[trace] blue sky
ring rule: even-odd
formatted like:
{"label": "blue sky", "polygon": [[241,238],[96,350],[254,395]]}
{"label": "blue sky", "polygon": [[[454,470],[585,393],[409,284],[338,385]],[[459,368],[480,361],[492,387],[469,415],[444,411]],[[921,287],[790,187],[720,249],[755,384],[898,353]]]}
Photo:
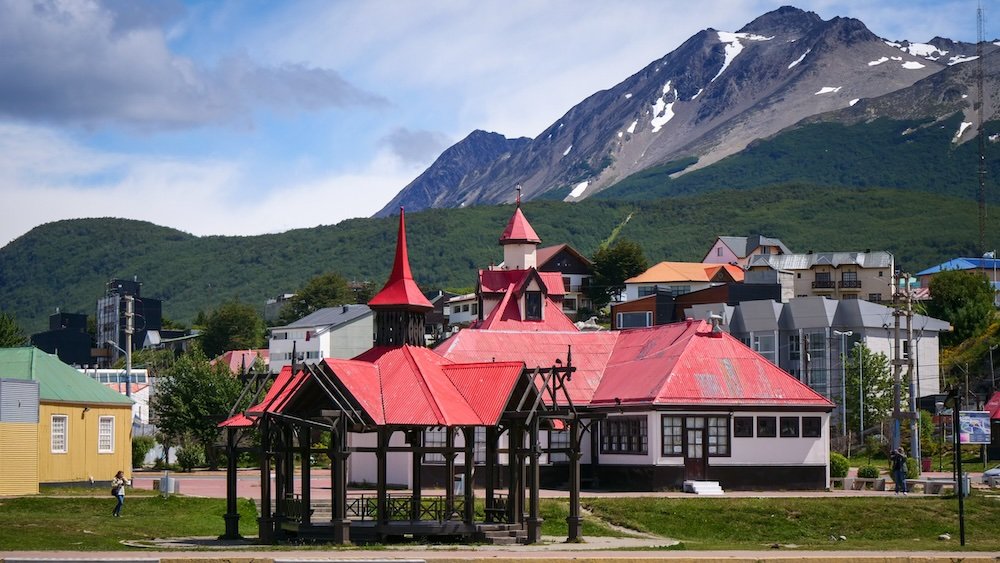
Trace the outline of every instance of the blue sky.
{"label": "blue sky", "polygon": [[[335,223],[347,218],[369,216],[432,163],[441,151],[476,129],[532,138],[589,94],[609,88],[671,50],[700,29],[737,30],[756,17],[789,2],[757,0],[631,0],[623,3],[598,0],[358,0],[352,1],[0,0],[0,247],[41,224],[59,219],[112,216],[140,219],[199,235],[248,235]],[[976,1],[814,0],[792,4],[826,18],[854,16],[885,39],[926,41],[936,35],[967,41],[976,40]],[[987,38],[996,35],[987,19]]]}

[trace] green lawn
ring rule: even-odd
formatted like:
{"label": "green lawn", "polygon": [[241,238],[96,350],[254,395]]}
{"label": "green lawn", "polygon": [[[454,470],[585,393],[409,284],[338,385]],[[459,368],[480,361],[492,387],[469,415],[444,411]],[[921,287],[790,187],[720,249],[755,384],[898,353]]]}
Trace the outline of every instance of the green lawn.
{"label": "green lawn", "polygon": [[[588,499],[586,505],[594,514],[619,525],[681,540],[687,549],[764,549],[773,544],[794,544],[806,549],[887,550],[959,549],[957,499],[932,497],[891,497],[814,498],[715,498],[668,499],[663,498],[613,499]],[[980,494],[965,499],[966,549],[992,551],[1000,549],[1000,500]],[[936,538],[946,531],[954,538],[946,544]],[[832,541],[829,536],[846,536],[846,541]]]}
{"label": "green lawn", "polygon": [[[224,531],[223,515],[225,511],[225,500],[176,496],[165,498],[158,496],[126,497],[121,518],[110,517],[116,501],[109,494],[105,497],[19,497],[0,500],[0,545],[5,550],[120,550],[129,548],[121,544],[121,540],[130,540],[187,536],[217,536]],[[249,500],[240,500],[241,534],[256,535],[256,511]]]}
{"label": "green lawn", "polygon": [[[958,550],[957,499],[933,497],[830,497],[824,498],[614,498],[586,499],[583,506],[594,514],[583,517],[583,536],[625,535],[614,530],[608,523],[681,540],[685,549],[767,549],[773,544],[793,544],[805,549],[876,550]],[[25,497],[0,500],[0,545],[5,550],[127,550],[121,541],[186,536],[216,536],[222,533],[225,500],[175,496],[164,499],[158,496],[128,497],[121,519],[109,516],[115,501],[109,497]],[[1000,498],[977,493],[965,501],[967,550],[1000,551]],[[543,535],[566,536],[567,501],[547,499],[542,502]],[[250,500],[240,501],[241,533],[250,538],[257,534],[254,508]],[[949,532],[954,538],[948,542],[937,541],[938,534]],[[846,536],[846,541],[832,541],[829,536]]]}

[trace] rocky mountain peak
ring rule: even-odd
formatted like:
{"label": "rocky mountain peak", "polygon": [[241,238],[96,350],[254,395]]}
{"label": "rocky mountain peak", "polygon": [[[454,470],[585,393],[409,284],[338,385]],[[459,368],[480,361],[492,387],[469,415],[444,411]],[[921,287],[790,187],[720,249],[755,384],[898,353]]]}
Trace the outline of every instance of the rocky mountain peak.
{"label": "rocky mountain peak", "polygon": [[742,28],[740,33],[752,33],[764,35],[771,35],[778,34],[798,37],[806,33],[816,25],[823,21],[816,13],[802,10],[792,6],[783,6],[757,18]]}

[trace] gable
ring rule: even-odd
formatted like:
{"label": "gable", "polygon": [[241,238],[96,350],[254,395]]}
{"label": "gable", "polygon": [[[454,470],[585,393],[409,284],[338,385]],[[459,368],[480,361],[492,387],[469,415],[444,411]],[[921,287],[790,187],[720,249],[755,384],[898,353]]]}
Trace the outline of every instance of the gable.
{"label": "gable", "polygon": [[537,257],[538,269],[543,272],[557,272],[565,274],[570,274],[589,275],[593,273],[593,268],[591,263],[587,259],[567,245],[561,245],[555,248],[555,253],[551,248],[539,249],[536,255]]}

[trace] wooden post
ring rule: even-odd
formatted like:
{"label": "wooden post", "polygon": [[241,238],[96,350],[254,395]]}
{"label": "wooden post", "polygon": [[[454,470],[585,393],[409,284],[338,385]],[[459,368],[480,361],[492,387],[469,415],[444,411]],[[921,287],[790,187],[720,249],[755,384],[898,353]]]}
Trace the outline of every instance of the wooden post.
{"label": "wooden post", "polygon": [[[498,464],[498,457],[497,453],[498,443],[498,429],[494,426],[486,427],[486,461],[484,467],[485,493],[485,504],[487,508],[491,508],[495,506],[495,470]],[[493,512],[487,511],[485,515],[485,520],[488,524],[493,522]]]}
{"label": "wooden post", "polygon": [[514,422],[508,430],[509,439],[508,448],[509,455],[508,504],[508,516],[509,522],[519,524],[524,522],[522,507],[524,483],[522,450],[523,440],[523,425],[519,422]]}
{"label": "wooden post", "polygon": [[301,481],[300,485],[301,495],[301,513],[300,520],[302,525],[307,526],[311,525],[311,429],[307,426],[299,427],[299,449],[301,461]]}
{"label": "wooden post", "polygon": [[331,446],[336,445],[336,449],[332,458],[333,476],[331,483],[331,498],[333,511],[331,519],[331,523],[334,529],[334,542],[341,545],[351,544],[350,535],[350,521],[346,516],[347,483],[348,485],[347,462],[350,454],[347,444],[347,424],[346,417],[340,415],[331,436]]}
{"label": "wooden post", "polygon": [[271,441],[269,417],[265,413],[261,418],[261,437],[260,474],[261,504],[260,508],[261,514],[258,520],[258,535],[260,543],[267,544],[273,543],[273,523],[271,511],[271,497],[270,454]]}
{"label": "wooden post", "polygon": [[446,519],[450,520],[454,511],[455,492],[454,489],[455,467],[455,459],[456,455],[455,446],[455,428],[450,426],[446,428],[446,445],[447,451],[445,454],[445,501]]}
{"label": "wooden post", "polygon": [[580,438],[580,422],[579,418],[573,418],[569,424],[570,437],[569,468],[569,514],[566,519],[568,526],[568,542],[576,542],[581,540],[580,525],[581,518],[580,495],[581,481],[580,476],[581,470],[580,461],[581,457]]}
{"label": "wooden post", "polygon": [[541,540],[541,525],[543,520],[540,516],[540,475],[539,460],[540,456],[539,429],[539,419],[536,415],[532,420],[529,432],[529,449],[530,463],[529,476],[530,484],[529,507],[529,516],[527,520],[527,543],[532,544]]}
{"label": "wooden post", "polygon": [[424,449],[422,432],[414,429],[411,433],[411,443],[415,445],[412,449],[414,453],[411,458],[412,489],[411,498],[411,510],[410,519],[414,521],[420,520],[420,512],[422,500],[422,477],[421,473]]}
{"label": "wooden post", "polygon": [[238,454],[236,446],[236,428],[227,427],[227,459],[226,492],[227,496],[226,511],[224,515],[225,527],[225,532],[221,539],[238,539],[242,537],[239,532],[239,517],[237,502],[237,488]]}
{"label": "wooden post", "polygon": [[[377,520],[380,527],[388,522],[387,481],[387,455],[386,450],[389,444],[391,435],[387,429],[379,426],[378,431],[378,446],[376,454],[377,460],[377,498],[376,502],[377,508]],[[378,534],[381,539],[381,531]]]}
{"label": "wooden post", "polygon": [[475,513],[474,498],[474,485],[473,480],[474,476],[475,432],[475,427],[466,427],[463,429],[465,442],[464,455],[465,462],[464,471],[465,477],[463,495],[464,493],[464,512],[463,521],[471,526],[474,522]]}

